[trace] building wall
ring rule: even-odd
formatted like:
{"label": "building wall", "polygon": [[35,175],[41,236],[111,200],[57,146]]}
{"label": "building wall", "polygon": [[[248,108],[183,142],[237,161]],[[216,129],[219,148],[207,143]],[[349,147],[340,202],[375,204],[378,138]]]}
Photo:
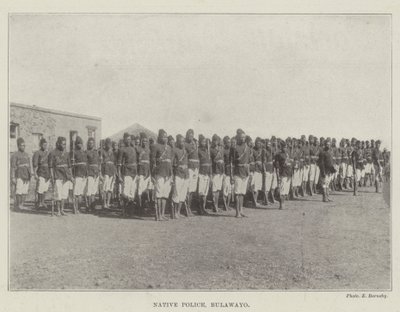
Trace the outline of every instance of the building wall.
{"label": "building wall", "polygon": [[[78,135],[81,136],[85,143],[86,144],[88,137],[88,127],[95,128],[95,136],[96,146],[98,146],[101,138],[101,120],[97,118],[91,118],[67,113],[44,111],[39,108],[31,107],[26,107],[10,104],[10,123],[18,124],[19,132],[17,136],[24,138],[26,146],[26,152],[30,154],[39,149],[37,136],[34,134],[40,134],[49,141],[49,149],[53,149],[58,136],[64,136],[67,140],[67,149],[69,149],[70,143],[70,131],[77,131]],[[10,139],[10,152],[16,151],[16,139]]]}

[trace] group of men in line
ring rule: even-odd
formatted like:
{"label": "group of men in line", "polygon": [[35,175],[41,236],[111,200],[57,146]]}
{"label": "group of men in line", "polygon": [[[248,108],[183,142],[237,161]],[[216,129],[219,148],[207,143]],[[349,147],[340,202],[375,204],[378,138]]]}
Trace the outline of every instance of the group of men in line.
{"label": "group of men in line", "polygon": [[125,133],[121,142],[113,142],[108,138],[104,141],[104,145],[96,150],[94,138],[88,138],[86,151],[81,137],[76,137],[73,150],[67,153],[65,137],[58,137],[55,150],[49,152],[45,138],[40,141],[40,150],[34,153],[31,164],[30,157],[25,151],[25,144],[22,138],[17,139],[18,151],[11,156],[11,176],[15,189],[15,209],[22,209],[32,175],[37,180],[37,207],[45,206],[45,195],[51,183],[53,191],[52,214],[57,207],[57,215],[65,215],[64,207],[72,192],[74,213],[79,213],[83,201],[87,212],[93,211],[97,195],[101,196],[103,208],[110,208],[112,198],[116,198],[125,217],[134,205],[139,208],[139,214],[144,212],[144,202],[154,203],[156,221],[168,220],[165,213],[169,204],[172,219],[180,218],[183,207],[185,216],[192,216],[192,206],[196,201],[198,214],[208,214],[206,209],[207,199],[210,195],[214,212],[218,212],[219,199],[222,194],[223,208],[227,211],[233,201],[236,208],[236,217],[247,217],[243,212],[244,197],[248,194],[254,206],[259,206],[259,198],[265,206],[278,200],[280,209],[284,208],[284,200],[321,192],[324,202],[331,201],[329,196],[330,190],[352,189],[356,196],[358,187],[375,184],[376,193],[381,189],[383,168],[389,164],[388,151],[380,152],[380,140],[365,141],[342,139],[337,147],[335,138],[319,138],[312,136],[282,140],[273,136],[269,139],[257,138],[253,141],[242,129],[238,129],[235,136],[221,138],[215,133],[210,140],[201,135],[196,140],[192,129],[187,130],[185,137],[179,134],[174,138],[160,128],[156,142],[142,133],[137,137]]}

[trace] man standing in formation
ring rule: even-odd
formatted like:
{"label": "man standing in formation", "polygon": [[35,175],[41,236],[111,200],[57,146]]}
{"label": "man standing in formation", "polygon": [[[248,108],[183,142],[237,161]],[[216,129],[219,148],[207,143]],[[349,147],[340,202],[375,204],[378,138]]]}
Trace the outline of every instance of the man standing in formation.
{"label": "man standing in formation", "polygon": [[247,193],[247,189],[250,173],[249,165],[250,163],[250,149],[245,141],[246,135],[242,129],[237,129],[236,142],[234,149],[233,147],[231,157],[233,165],[233,174],[234,188],[236,207],[236,218],[245,217],[247,216],[243,213],[243,207],[244,197]]}
{"label": "man standing in formation", "polygon": [[124,133],[124,146],[120,150],[118,158],[118,176],[122,178],[123,192],[123,216],[127,216],[130,212],[130,205],[134,201],[137,189],[137,155],[136,150],[131,144],[131,137],[128,133]]}
{"label": "man standing in formation", "polygon": [[158,143],[154,144],[151,153],[151,171],[154,177],[154,182],[156,202],[156,215],[155,217],[156,221],[163,221],[168,219],[165,216],[165,212],[168,199],[170,195],[172,180],[172,148],[167,144],[168,140],[167,133],[161,128],[158,135]]}
{"label": "man standing in formation", "polygon": [[71,165],[71,161],[69,153],[66,150],[66,139],[63,137],[58,137],[56,144],[56,149],[50,154],[49,159],[50,174],[54,191],[54,198],[57,209],[57,215],[66,215],[64,211],[64,206],[65,202],[68,198],[71,183],[74,183],[74,179],[72,174]]}
{"label": "man standing in formation", "polygon": [[87,179],[87,153],[83,149],[83,142],[81,137],[77,136],[75,141],[75,145],[74,156],[72,160],[73,168],[73,173],[75,180],[73,192],[74,198],[74,213],[79,213],[79,205],[81,204],[82,198],[86,193]]}
{"label": "man standing in formation", "polygon": [[105,148],[100,151],[102,160],[101,173],[103,177],[103,208],[110,208],[111,198],[114,190],[114,186],[116,175],[116,160],[115,155],[112,149],[112,143],[108,137],[105,141]]}
{"label": "man standing in formation", "polygon": [[188,201],[187,199],[188,209],[190,214],[192,213],[191,208],[194,193],[197,191],[199,171],[199,163],[198,148],[197,144],[194,139],[194,131],[191,129],[189,129],[186,134],[186,140],[185,147],[187,151],[188,157],[188,172],[189,176],[188,187]]}
{"label": "man standing in formation", "polygon": [[50,180],[50,172],[48,162],[49,153],[47,149],[47,142],[43,137],[40,141],[40,149],[34,153],[32,161],[34,174],[37,184],[36,188],[37,196],[36,208],[44,207],[45,205],[44,198],[45,200],[45,195],[49,188]]}
{"label": "man standing in formation", "polygon": [[25,151],[25,142],[22,138],[18,138],[17,141],[18,151],[12,155],[11,160],[11,178],[12,182],[15,186],[15,192],[16,198],[14,204],[14,209],[17,211],[23,208],[26,198],[27,193],[28,194],[32,171],[31,166],[30,159],[29,155]]}
{"label": "man standing in formation", "polygon": [[[172,200],[174,205],[171,209],[171,218],[176,219],[180,218],[180,214],[182,205],[186,200],[188,189],[189,176],[188,169],[188,157],[185,145],[184,137],[179,133],[176,138],[176,145],[173,151],[173,160],[174,178],[174,182]],[[186,216],[189,217],[190,215],[187,205],[185,203],[186,212]]]}
{"label": "man standing in formation", "polygon": [[[225,171],[224,160],[224,148],[221,144],[221,140],[218,135],[214,134],[212,138],[212,146],[210,152],[212,164],[212,179],[211,183],[213,198],[213,208],[214,212],[218,212],[219,195],[222,189],[223,185],[224,175]],[[227,209],[225,205],[223,206]]]}
{"label": "man standing in formation", "polygon": [[200,167],[199,168],[198,187],[199,203],[199,214],[207,215],[208,214],[205,209],[206,205],[206,201],[210,185],[211,173],[211,160],[209,148],[208,144],[204,136],[201,133],[199,136],[199,147],[198,151],[199,163]]}
{"label": "man standing in formation", "polygon": [[319,153],[318,164],[320,170],[321,182],[323,190],[323,202],[333,201],[329,197],[329,186],[332,178],[336,171],[334,164],[334,160],[330,150],[331,146],[331,142],[327,139],[325,142],[324,150]]}

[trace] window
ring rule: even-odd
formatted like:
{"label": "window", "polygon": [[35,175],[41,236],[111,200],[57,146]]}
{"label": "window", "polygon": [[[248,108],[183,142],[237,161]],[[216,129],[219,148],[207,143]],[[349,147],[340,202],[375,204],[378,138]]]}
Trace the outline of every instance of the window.
{"label": "window", "polygon": [[17,145],[17,139],[20,135],[19,126],[19,124],[14,123],[10,123],[10,135],[9,144],[10,152],[12,153],[18,150]]}
{"label": "window", "polygon": [[10,126],[10,139],[14,139],[18,138],[19,134],[19,125],[14,123],[11,123]]}

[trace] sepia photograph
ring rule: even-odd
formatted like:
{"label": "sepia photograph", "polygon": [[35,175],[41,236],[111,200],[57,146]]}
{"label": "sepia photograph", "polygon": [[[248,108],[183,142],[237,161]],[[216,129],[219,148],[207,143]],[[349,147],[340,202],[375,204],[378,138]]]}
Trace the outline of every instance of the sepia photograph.
{"label": "sepia photograph", "polygon": [[254,291],[266,292],[317,291],[392,291],[391,173],[392,131],[392,20],[391,14],[317,14],[101,13],[13,13],[8,15],[8,153],[9,175],[8,290],[13,291]]}

